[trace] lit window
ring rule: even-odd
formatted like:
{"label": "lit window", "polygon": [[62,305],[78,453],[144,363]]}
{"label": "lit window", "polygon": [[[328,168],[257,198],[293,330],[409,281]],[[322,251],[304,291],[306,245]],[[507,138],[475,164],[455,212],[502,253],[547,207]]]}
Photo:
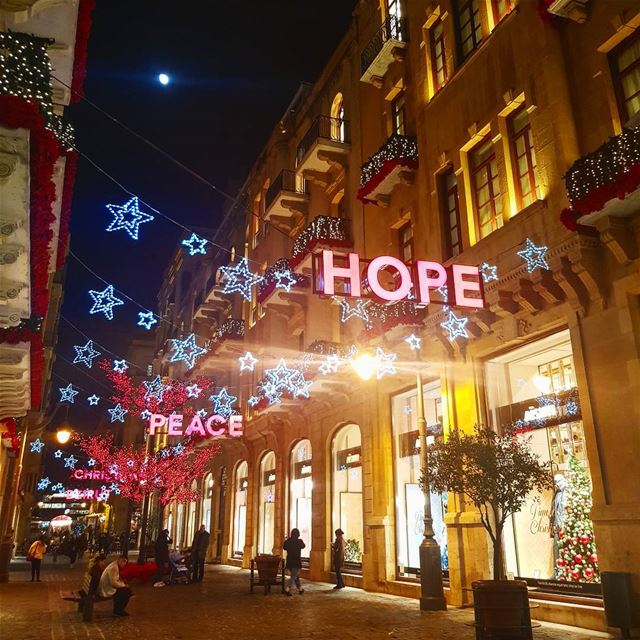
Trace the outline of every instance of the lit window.
{"label": "lit window", "polygon": [[457,0],[456,5],[456,22],[458,43],[460,58],[461,62],[478,47],[482,40],[482,29],[478,4],[478,0]]}
{"label": "lit window", "polygon": [[497,25],[504,17],[510,13],[513,8],[512,4],[512,0],[491,0],[491,6],[493,14],[494,22]]}
{"label": "lit window", "polygon": [[444,38],[444,29],[442,20],[438,19],[429,30],[430,36],[430,43],[431,65],[432,77],[434,93],[438,91],[447,81],[447,73]]}
{"label": "lit window", "polygon": [[612,61],[614,80],[622,117],[626,121],[631,119],[640,112],[640,30],[635,36],[622,42],[620,46],[614,50]]}
{"label": "lit window", "polygon": [[471,155],[472,185],[475,198],[475,209],[481,238],[485,237],[503,225],[502,204],[497,164],[493,143],[487,140],[474,149]]}
{"label": "lit window", "polygon": [[398,40],[402,40],[402,35],[400,22],[401,16],[400,0],[387,0],[387,15],[389,20],[390,34],[389,34],[392,39]]}
{"label": "lit window", "polygon": [[392,123],[393,133],[400,135],[405,135],[405,107],[404,94],[400,93],[393,101],[391,105],[392,117]]}
{"label": "lit window", "polygon": [[515,176],[516,193],[520,210],[529,205],[540,197],[536,171],[537,167],[535,151],[528,114],[523,106],[510,118],[510,126],[511,146]]}
{"label": "lit window", "polygon": [[406,263],[412,262],[414,257],[413,242],[413,229],[411,223],[409,222],[401,227],[398,232],[399,244],[399,251],[401,259]]}
{"label": "lit window", "polygon": [[440,190],[440,206],[444,235],[445,255],[445,259],[451,258],[460,254],[462,249],[460,222],[459,197],[457,181],[455,173],[452,167],[439,176]]}

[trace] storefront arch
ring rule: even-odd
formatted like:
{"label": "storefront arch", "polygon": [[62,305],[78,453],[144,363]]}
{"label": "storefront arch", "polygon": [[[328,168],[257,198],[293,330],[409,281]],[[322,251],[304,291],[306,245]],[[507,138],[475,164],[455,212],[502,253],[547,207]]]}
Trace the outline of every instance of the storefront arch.
{"label": "storefront arch", "polygon": [[246,460],[241,460],[236,465],[233,475],[233,516],[231,524],[231,539],[232,555],[235,557],[242,557],[243,555],[246,538],[247,510],[248,481],[248,464]]}
{"label": "storefront arch", "polygon": [[258,483],[259,488],[258,497],[257,550],[259,554],[271,554],[274,546],[275,524],[276,475],[276,458],[274,450],[268,450],[260,456]]}
{"label": "storefront arch", "polygon": [[203,480],[201,494],[202,496],[200,512],[199,524],[204,524],[209,532],[212,525],[211,517],[212,513],[212,499],[214,487],[214,481],[212,473],[207,473]]}
{"label": "storefront arch", "polygon": [[309,439],[301,439],[294,443],[290,450],[289,461],[289,482],[288,486],[289,496],[288,529],[287,536],[292,528],[299,528],[301,539],[307,544],[301,556],[308,558],[310,554],[312,534],[312,493],[313,489],[312,470],[312,446]]}

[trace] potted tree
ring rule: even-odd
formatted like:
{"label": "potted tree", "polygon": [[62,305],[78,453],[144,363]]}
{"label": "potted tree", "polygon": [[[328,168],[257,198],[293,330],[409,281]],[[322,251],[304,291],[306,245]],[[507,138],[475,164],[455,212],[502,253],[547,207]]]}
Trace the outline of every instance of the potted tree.
{"label": "potted tree", "polygon": [[531,452],[528,439],[511,431],[500,434],[485,426],[476,426],[473,433],[467,434],[452,429],[447,440],[437,442],[430,446],[428,469],[423,470],[422,483],[427,483],[430,490],[442,493],[447,491],[463,495],[479,512],[480,519],[491,540],[493,549],[493,580],[474,581],[473,586],[477,636],[481,638],[490,633],[491,637],[518,638],[532,638],[526,583],[522,581],[506,581],[502,542],[503,529],[508,517],[522,509],[527,498],[533,491],[551,488],[552,478],[548,464],[541,462],[538,456]]}

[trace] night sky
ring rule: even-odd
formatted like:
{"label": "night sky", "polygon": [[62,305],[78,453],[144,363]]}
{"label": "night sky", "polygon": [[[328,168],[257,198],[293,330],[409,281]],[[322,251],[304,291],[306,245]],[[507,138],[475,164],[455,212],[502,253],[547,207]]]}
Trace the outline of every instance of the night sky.
{"label": "night sky", "polygon": [[[324,0],[320,4],[294,0],[238,0],[234,2],[180,3],[157,0],[98,0],[89,45],[85,94],[89,100],[220,187],[235,195],[256,157],[302,81],[314,81],[348,27],[355,0]],[[71,223],[71,250],[101,277],[155,313],[155,298],[164,270],[179,239],[181,229],[159,218],[140,227],[140,241],[133,240],[122,230],[110,233],[104,230],[112,218],[105,204],[123,204],[131,197],[84,160],[80,158]],[[208,188],[82,101],[70,109],[76,132],[78,149],[125,187],[156,208],[189,227],[216,227],[225,201]],[[95,347],[106,356],[104,347],[123,358],[128,342],[147,333],[136,325],[139,308],[130,302],[115,308],[113,321],[88,313],[92,303],[87,290],[102,290],[107,286],[69,256],[62,315],[101,346]],[[111,404],[103,400],[97,408],[87,409],[86,397],[94,392],[106,399],[109,394],[100,371],[73,364],[73,344],[84,345],[86,338],[61,319],[51,403],[59,401],[58,388],[70,382],[80,391],[71,410],[74,428],[90,427],[104,417]],[[165,88],[156,80],[159,72],[171,74],[172,83]]]}

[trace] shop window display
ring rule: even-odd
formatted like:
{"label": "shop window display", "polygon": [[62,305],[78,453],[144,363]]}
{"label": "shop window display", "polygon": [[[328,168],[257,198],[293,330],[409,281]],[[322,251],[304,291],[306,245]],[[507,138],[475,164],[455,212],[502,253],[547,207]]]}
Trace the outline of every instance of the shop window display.
{"label": "shop window display", "polygon": [[589,517],[591,506],[591,485],[572,350],[568,331],[563,331],[488,361],[485,366],[489,412],[492,426],[498,429],[514,428],[521,438],[529,438],[531,449],[544,461],[549,463],[554,479],[554,488],[541,494],[532,494],[523,509],[507,522],[505,528],[505,549],[507,572],[526,579],[542,588],[560,588],[557,582],[575,582],[586,584],[600,582],[592,524]]}
{"label": "shop window display", "polygon": [[176,517],[176,530],[174,538],[174,545],[179,548],[183,548],[184,546],[183,536],[184,530],[185,505],[181,503],[177,504]]}
{"label": "shop window display", "polygon": [[[417,420],[417,396],[414,388],[410,391],[392,397],[392,411],[395,471],[396,543],[398,577],[417,577],[419,573],[419,549],[424,533],[424,495],[419,483],[421,473],[419,452],[420,444]],[[442,405],[439,381],[424,385],[423,391],[428,443],[436,437],[442,437]],[[445,573],[448,569],[448,557],[446,527],[444,518],[447,508],[447,495],[431,493],[431,507],[435,537],[440,547],[442,568]]]}
{"label": "shop window display", "polygon": [[332,530],[340,528],[345,532],[345,558],[346,568],[352,567],[356,568],[361,565],[364,542],[363,523],[362,478],[361,435],[359,427],[354,424],[343,426],[334,436],[332,444]]}
{"label": "shop window display", "polygon": [[274,451],[269,451],[261,458],[259,480],[260,484],[259,499],[258,544],[258,553],[265,554],[272,554],[274,545],[275,502],[276,470],[275,472],[276,461]]}
{"label": "shop window display", "polygon": [[313,486],[312,473],[311,444],[309,440],[302,440],[295,445],[291,452],[289,511],[289,531],[293,528],[299,528],[301,539],[305,542],[306,546],[301,553],[302,558],[309,558],[311,545],[312,499],[312,490]]}
{"label": "shop window display", "polygon": [[233,528],[233,555],[240,558],[243,554],[246,535],[247,499],[248,491],[248,464],[245,460],[237,465],[234,480],[234,505]]}
{"label": "shop window display", "polygon": [[[197,506],[195,501],[191,501],[188,506],[186,522],[186,536],[184,542],[185,546],[190,545],[193,539],[195,531],[196,509]],[[194,479],[191,488],[192,491],[197,491],[197,484]]]}
{"label": "shop window display", "polygon": [[200,517],[200,524],[204,524],[208,531],[211,529],[211,518],[212,500],[214,483],[212,475],[210,473],[205,476],[203,483],[203,489],[202,493],[203,497],[202,501]]}

